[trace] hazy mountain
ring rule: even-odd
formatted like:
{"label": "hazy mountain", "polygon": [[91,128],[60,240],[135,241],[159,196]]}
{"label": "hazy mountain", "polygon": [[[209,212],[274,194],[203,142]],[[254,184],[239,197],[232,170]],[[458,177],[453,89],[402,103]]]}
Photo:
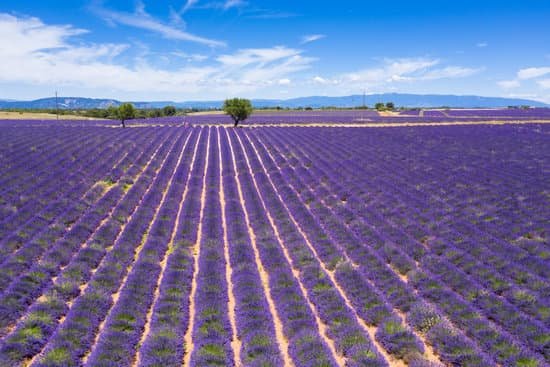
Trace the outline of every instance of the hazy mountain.
{"label": "hazy mountain", "polygon": [[[356,95],[336,97],[319,96],[303,97],[283,100],[269,99],[258,99],[252,100],[255,107],[280,107],[284,108],[311,107],[315,108],[324,107],[355,107],[363,104],[363,98],[366,105],[371,107],[378,102],[392,102],[398,107],[430,107],[485,108],[515,106],[525,105],[536,107],[549,107],[549,105],[536,101],[524,99],[493,97],[446,95],[429,95],[409,94],[390,93],[386,94]],[[112,99],[98,99],[74,97],[61,97],[57,98],[59,109],[80,109],[103,108],[120,105],[122,102]],[[223,101],[196,101],[174,102],[167,101],[131,102],[138,108],[161,108],[167,105],[173,105],[179,108],[195,108],[202,109],[221,108]],[[11,108],[36,109],[56,108],[56,99],[52,97],[29,101],[0,100],[0,108],[4,109]]]}

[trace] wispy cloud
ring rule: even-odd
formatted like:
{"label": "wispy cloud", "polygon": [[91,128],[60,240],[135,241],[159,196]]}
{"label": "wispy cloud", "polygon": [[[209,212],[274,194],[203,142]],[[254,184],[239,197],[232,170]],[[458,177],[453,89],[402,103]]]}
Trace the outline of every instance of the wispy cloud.
{"label": "wispy cloud", "polygon": [[171,54],[180,58],[182,58],[189,62],[201,62],[205,61],[210,58],[209,57],[205,55],[201,54],[189,54],[184,52],[178,51],[172,51]]}
{"label": "wispy cloud", "polygon": [[[218,98],[236,94],[253,93],[264,88],[291,85],[292,74],[311,68],[315,59],[302,55],[303,51],[282,46],[268,48],[242,49],[235,52],[222,54],[210,60],[204,65],[197,66],[193,64],[175,68],[161,67],[148,63],[147,58],[137,55],[131,64],[121,61],[132,57],[126,44],[96,44],[84,45],[78,41],[73,44],[73,38],[87,31],[68,26],[47,25],[37,18],[16,17],[11,15],[0,14],[0,55],[7,60],[0,64],[0,83],[15,83],[27,85],[55,85],[63,87],[76,87],[89,90],[98,89],[131,93],[162,93],[183,96],[195,96],[200,95]],[[177,53],[170,56],[182,57],[195,62],[206,61],[206,56],[198,54]]]}
{"label": "wispy cloud", "polygon": [[449,66],[447,67],[431,70],[418,77],[417,79],[422,80],[431,80],[453,78],[461,78],[471,76],[480,72],[484,70],[484,68],[472,68],[456,66]]}
{"label": "wispy cloud", "polygon": [[[519,88],[523,82],[542,77],[550,73],[550,67],[529,67],[520,69],[516,74],[515,79],[508,80],[504,80],[497,82],[497,85],[503,89],[510,89]],[[548,85],[548,80],[537,80],[535,83],[545,90]]]}
{"label": "wispy cloud", "polygon": [[480,42],[476,44],[476,47],[481,48],[483,48],[488,47],[488,43],[486,42]]}
{"label": "wispy cloud", "polygon": [[183,7],[182,6],[181,13],[187,12],[186,11],[193,7],[197,2],[198,4],[198,0],[187,0]]}
{"label": "wispy cloud", "polygon": [[550,89],[550,79],[542,79],[544,80],[540,80],[537,82],[540,87],[544,89]]}
{"label": "wispy cloud", "polygon": [[528,68],[520,69],[517,74],[517,78],[523,80],[537,78],[545,75],[550,73],[550,67],[532,67]]}
{"label": "wispy cloud", "polygon": [[305,44],[316,41],[322,39],[326,37],[326,35],[322,34],[314,34],[310,35],[306,35],[301,38],[301,44]]}
{"label": "wispy cloud", "polygon": [[283,19],[297,17],[298,15],[294,13],[283,11],[254,7],[247,7],[242,13],[243,17],[250,19]]}
{"label": "wispy cloud", "polygon": [[344,74],[343,79],[350,82],[359,83],[364,82],[381,84],[396,81],[408,81],[412,80],[414,76],[418,76],[440,62],[438,59],[418,58],[403,58],[401,59],[385,59],[382,66],[364,69],[355,72]]}
{"label": "wispy cloud", "polygon": [[116,24],[120,24],[150,31],[158,34],[165,38],[174,40],[187,41],[202,44],[213,47],[221,47],[226,46],[225,42],[211,39],[195,35],[173,26],[165,24],[146,13],[143,3],[138,2],[138,5],[134,13],[121,12],[107,9],[98,4],[93,5],[91,8],[93,12],[105,20]]}
{"label": "wispy cloud", "polygon": [[480,72],[484,68],[471,68],[459,66],[454,66],[436,67],[441,64],[441,60],[432,58],[421,58],[413,58],[383,59],[381,65],[363,69],[353,72],[342,74],[333,78],[329,78],[317,76],[312,79],[314,84],[349,86],[349,88],[354,89],[367,86],[368,88],[379,87],[390,89],[398,83],[409,83],[414,82],[467,77]]}
{"label": "wispy cloud", "polygon": [[246,5],[246,2],[242,0],[227,0],[224,4],[223,8],[226,10],[231,8],[240,7]]}
{"label": "wispy cloud", "polygon": [[277,46],[273,48],[243,49],[233,54],[223,55],[217,58],[218,61],[225,65],[234,66],[243,66],[256,63],[262,66],[281,59],[293,57],[300,57],[301,51],[294,49],[281,46]]}
{"label": "wispy cloud", "polygon": [[497,82],[497,85],[503,89],[512,89],[520,87],[521,83],[517,80],[505,80]]}
{"label": "wispy cloud", "polygon": [[200,4],[198,0],[187,0],[186,4],[181,8],[180,15],[192,8],[199,9],[215,9],[219,10],[226,11],[233,8],[240,8],[245,6],[249,3],[243,0],[236,0],[214,1],[204,1],[200,2]]}

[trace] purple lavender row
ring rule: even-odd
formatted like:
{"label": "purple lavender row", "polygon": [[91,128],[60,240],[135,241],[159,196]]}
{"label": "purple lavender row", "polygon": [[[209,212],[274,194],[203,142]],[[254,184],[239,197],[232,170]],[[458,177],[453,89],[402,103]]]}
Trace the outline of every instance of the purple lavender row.
{"label": "purple lavender row", "polygon": [[[435,223],[431,224],[432,229],[428,231],[418,226],[415,221],[430,222],[429,218],[412,205],[408,205],[406,218],[416,220],[407,226],[406,231],[413,233],[415,238],[422,242],[427,242],[436,232],[438,240],[430,241],[429,245],[432,250],[437,251],[441,254],[445,251],[447,241],[453,244],[453,250],[445,256],[456,265],[461,268],[498,294],[506,294],[508,299],[525,312],[544,321],[549,317],[540,311],[548,301],[550,287],[545,280],[546,278],[532,274],[530,269],[523,265],[517,263],[502,256],[505,252],[497,246],[478,246],[479,242],[486,243],[492,240],[483,240],[483,234],[481,233],[473,239],[471,235],[467,236],[450,228],[446,224]],[[514,295],[516,291],[520,291],[526,288],[533,292],[538,298],[532,302],[526,303],[522,301],[520,293],[518,298]],[[390,202],[387,195],[385,200]],[[404,241],[411,241],[405,237]],[[461,220],[456,220],[455,224]]]}
{"label": "purple lavender row", "polygon": [[0,122],[0,128],[17,128],[21,129],[42,128],[56,127],[57,128],[91,127],[106,127],[110,128],[114,127],[118,127],[121,125],[115,120],[45,120],[20,120],[2,119]]}
{"label": "purple lavender row", "polygon": [[[26,164],[21,169],[21,175],[17,181],[8,183],[9,187],[17,187],[16,191],[12,193],[6,193],[4,197],[14,209],[4,218],[0,224],[0,232],[7,236],[18,226],[26,220],[35,214],[34,206],[40,206],[41,197],[38,195],[49,189],[64,189],[55,181],[50,180],[55,176],[59,177],[64,172],[64,168],[72,166],[78,166],[78,164],[73,163],[69,157],[61,151],[58,151],[50,160],[42,164],[44,171],[36,170],[33,172],[33,167],[29,167],[28,158]],[[77,144],[71,143],[76,150]],[[55,194],[53,197],[47,199],[55,199]],[[34,175],[28,175],[31,171]],[[57,183],[56,187],[52,183]]]}
{"label": "purple lavender row", "polygon": [[[122,152],[106,147],[100,155],[100,159],[94,159],[94,144],[88,144],[87,149],[81,149],[81,159],[78,165],[70,162],[68,167],[53,167],[49,170],[58,176],[66,175],[64,185],[60,185],[55,179],[43,185],[44,189],[48,188],[49,192],[42,192],[38,191],[32,195],[40,199],[38,203],[32,200],[18,210],[17,215],[11,217],[9,227],[5,226],[4,230],[11,230],[12,234],[8,236],[0,244],[0,248],[4,255],[20,246],[44,227],[50,224],[55,217],[59,214],[60,208],[65,208],[77,201],[81,200],[81,195],[99,178],[106,175],[112,167],[111,162],[119,159],[117,155],[122,153],[126,149],[121,146]],[[69,174],[64,173],[68,170]]]}
{"label": "purple lavender row", "polygon": [[237,165],[236,169],[238,173],[245,199],[245,209],[249,214],[252,227],[256,235],[261,260],[269,276],[270,289],[283,325],[283,329],[290,346],[289,353],[296,365],[304,366],[323,365],[336,365],[327,345],[322,341],[318,333],[311,330],[315,322],[313,315],[301,293],[298,285],[292,274],[291,269],[284,265],[286,260],[270,226],[262,205],[253,184],[252,178],[245,159],[246,152],[241,149],[237,137],[231,132],[231,144],[235,153]]}
{"label": "purple lavender row", "polygon": [[[349,289],[356,307],[361,310],[362,305],[370,305],[361,313],[363,317],[373,323],[385,321],[391,325],[395,324],[385,311],[384,305],[375,295],[375,291],[364,293],[364,289],[369,289],[369,283],[363,279],[368,279],[383,291],[392,306],[407,312],[419,301],[412,289],[402,284],[392,271],[385,266],[386,262],[379,255],[367,248],[356,245],[364,242],[352,235],[336,221],[329,221],[325,224],[331,226],[329,232],[330,236],[343,245],[345,253],[357,266],[358,273],[350,271],[354,268],[347,266],[339,266],[336,270],[337,278]],[[481,351],[472,348],[472,343],[463,337],[457,335],[453,344],[449,344],[447,339],[439,337],[441,332],[428,340],[436,346],[441,357],[450,362],[461,360],[467,360],[473,365],[483,366],[491,364]],[[390,327],[396,332],[397,340],[404,336],[398,328]],[[327,219],[331,217],[330,212],[325,211],[320,218]],[[386,342],[387,346],[392,349],[391,344]],[[403,339],[413,341],[408,337]],[[378,335],[384,339],[383,335]]]}
{"label": "purple lavender row", "polygon": [[[111,221],[97,232],[90,246],[80,251],[67,268],[63,271],[61,280],[54,286],[48,287],[51,291],[27,310],[25,317],[16,327],[14,331],[0,343],[0,347],[9,357],[12,362],[34,356],[47,341],[48,336],[55,330],[58,319],[68,311],[66,302],[71,301],[80,294],[79,286],[86,281],[93,271],[99,264],[109,245],[108,241],[116,235],[116,225]],[[125,201],[117,205],[117,214],[114,218],[130,214],[131,208],[136,206],[143,194],[145,181],[141,178],[147,179],[147,175],[143,175],[132,187],[125,198]],[[150,168],[153,173],[155,168],[153,164]],[[34,333],[29,333],[28,330],[34,330]]]}
{"label": "purple lavender row", "polygon": [[[26,132],[29,134],[21,134],[24,132],[17,129],[2,129],[1,159],[1,164],[4,169],[3,175],[0,179],[0,193],[2,200],[0,203],[0,219],[4,219],[9,212],[4,210],[6,205],[5,199],[18,191],[19,187],[11,185],[20,178],[21,174],[22,168],[29,163],[29,155],[37,151],[42,152],[51,142],[52,131],[51,134],[37,135],[35,131]],[[36,160],[45,156],[37,154]]]}
{"label": "purple lavender row", "polygon": [[[253,153],[251,160],[256,168],[260,166],[259,158],[266,164],[276,186],[282,193],[282,200],[287,203],[293,215],[299,223],[308,223],[303,227],[309,237],[313,237],[312,241],[321,259],[309,251],[300,232],[286,218],[281,220],[286,214],[285,209],[263,171],[256,173],[262,191],[262,195],[270,205],[270,209],[276,213],[275,220],[283,229],[282,236],[286,243],[293,261],[300,264],[300,278],[310,293],[312,301],[315,305],[323,322],[328,325],[328,331],[334,340],[337,348],[348,359],[350,363],[359,365],[365,363],[382,366],[386,365],[383,356],[379,355],[375,347],[371,342],[368,334],[360,327],[356,318],[336,290],[335,285],[318,263],[327,264],[333,263],[341,258],[341,254],[330,241],[323,240],[324,234],[320,228],[311,228],[311,217],[304,213],[303,208],[298,205],[299,199],[292,195],[282,176],[266,155],[261,146],[256,141],[255,145],[261,155],[257,158]],[[406,353],[411,355],[422,353],[424,348],[414,343]],[[250,154],[254,152],[247,139],[244,140]]]}
{"label": "purple lavender row", "polygon": [[[52,187],[57,190],[65,188],[71,184],[70,180],[66,178],[65,185],[60,185],[56,180],[52,180],[53,177],[59,177],[60,173],[64,173],[63,169],[68,167],[82,169],[86,168],[82,161],[92,158],[94,154],[98,154],[97,150],[84,155],[81,149],[81,143],[86,143],[92,137],[97,140],[97,144],[102,147],[109,137],[104,133],[93,132],[89,135],[79,136],[77,141],[68,138],[69,144],[73,147],[72,151],[58,151],[58,154],[51,156],[52,160],[39,165],[37,170],[32,168],[33,174],[30,178],[24,174],[29,172],[28,157],[26,165],[22,167],[21,174],[27,179],[19,181],[18,189],[23,196],[28,198],[25,206],[18,202],[19,211],[10,217],[18,218],[23,214],[28,214],[30,213],[24,209],[34,202],[40,204],[42,194],[47,194]],[[106,146],[106,150],[112,150],[111,144]],[[89,144],[88,147],[94,147],[94,144]],[[30,158],[34,157],[33,153]],[[33,211],[29,211],[32,215]],[[16,220],[16,224],[20,222]],[[79,144],[78,139],[81,139]],[[3,225],[5,225],[5,219]]]}
{"label": "purple lavender row", "polygon": [[236,170],[232,161],[225,129],[219,129],[220,136],[221,152],[223,163],[223,187],[226,204],[226,211],[227,235],[229,244],[230,260],[233,269],[232,279],[236,301],[236,307],[235,311],[238,336],[242,344],[241,349],[241,356],[243,364],[250,366],[281,366],[283,363],[277,342],[273,325],[274,321],[270,313],[268,304],[264,294],[258,269],[254,265],[254,256],[251,246],[248,230],[245,225],[243,209],[239,200],[237,185],[235,178]]}
{"label": "purple lavender row", "polygon": [[[173,249],[166,263],[166,269],[160,286],[158,299],[152,311],[150,330],[139,351],[141,359],[139,366],[180,366],[183,360],[184,350],[183,340],[185,331],[189,322],[189,297],[193,273],[193,260],[191,249],[197,238],[197,225],[200,215],[202,183],[201,176],[205,169],[205,138],[203,137],[196,148],[196,156],[192,172],[189,181],[185,183],[188,187],[188,192],[182,206],[180,219],[175,233]],[[206,135],[203,129],[201,134]]]}
{"label": "purple lavender row", "polygon": [[[508,246],[509,250],[517,256],[517,260],[529,263],[530,267],[537,265],[536,270],[540,276],[547,277],[550,275],[547,270],[549,265],[548,261],[544,262],[540,257],[535,256],[525,257],[525,251],[522,251],[515,246],[511,246],[494,237],[489,235],[486,230],[491,228],[490,222],[493,218],[489,217],[482,224],[478,223],[474,225],[465,221],[469,215],[465,212],[459,222],[449,221],[449,225],[454,226],[460,224],[461,228],[459,230],[469,232],[474,231],[477,237],[489,242],[489,244],[496,241],[500,246]],[[542,244],[533,248],[529,248],[529,251],[536,253],[534,254],[542,253],[543,249]],[[532,213],[510,209],[518,215],[521,215],[533,217]],[[529,188],[524,185],[520,186],[514,184],[517,191],[522,192],[524,186],[527,190]],[[495,181],[495,175],[493,174],[489,176],[485,175],[487,180]],[[489,201],[490,197],[486,194],[481,193],[480,196],[484,197],[485,201]],[[490,171],[490,167],[483,167],[482,172]],[[535,181],[529,185],[538,185],[543,184],[542,180],[539,184]],[[458,208],[461,206],[453,205],[451,202],[451,208]],[[447,205],[448,200],[441,200],[442,203]],[[536,170],[529,176],[536,176]],[[506,170],[505,166],[504,168],[499,168],[499,171]],[[483,174],[479,172],[478,176]],[[447,216],[446,218],[452,219]]]}
{"label": "purple lavender row", "polygon": [[[75,131],[60,131],[56,129],[49,129],[44,131],[33,129],[3,129],[2,137],[9,140],[3,142],[3,149],[6,153],[5,157],[6,163],[6,172],[2,177],[0,183],[2,186],[2,196],[4,197],[11,192],[21,192],[21,188],[11,184],[19,180],[27,169],[31,169],[38,174],[44,174],[44,164],[48,164],[59,153],[74,146],[74,142],[85,141],[84,137],[79,138],[79,134]],[[27,138],[19,144],[12,145],[12,139],[17,139],[18,134],[23,134]],[[55,148],[51,149],[51,143],[53,140],[57,143]],[[32,158],[30,166],[29,164],[29,158]],[[61,136],[70,138],[65,140]]]}
{"label": "purple lavender row", "polygon": [[[474,245],[470,239],[456,241],[451,251],[446,256],[450,258],[459,256],[460,260],[457,265],[460,267],[461,261],[467,264],[467,271],[473,279],[489,289],[499,295],[506,291],[514,292],[522,290],[517,288],[511,289],[507,277],[504,275],[495,274],[493,269],[479,262],[468,253],[469,250],[480,258],[487,258],[491,259],[495,257],[495,252],[490,252],[487,248]],[[549,298],[539,293],[543,297],[532,302],[530,308],[526,305],[522,305],[521,299],[514,301],[514,297],[510,298],[522,311],[544,321],[545,316],[539,313],[538,308],[543,307]],[[445,231],[449,232],[438,225],[439,230],[437,232],[441,240],[435,241],[430,241],[430,249],[437,251],[439,256],[447,251],[447,246],[445,241],[443,241]],[[402,244],[409,243],[414,240],[403,234],[395,231],[396,240]],[[538,284],[539,290],[543,291],[548,289],[544,282],[543,278],[532,277],[534,281],[533,286]],[[515,268],[519,271],[528,272],[524,267],[523,270],[516,265],[511,265],[506,268]],[[458,238],[464,238],[464,236],[457,233]],[[460,252],[463,247],[467,252]],[[414,217],[411,213],[408,217]],[[464,245],[471,243],[468,247]],[[503,274],[508,273],[504,270]],[[410,204],[408,211],[412,206]],[[408,271],[409,269],[403,269]]]}
{"label": "purple lavender row", "polygon": [[[132,364],[135,354],[146,320],[147,312],[152,302],[154,290],[161,269],[160,263],[167,249],[167,245],[172,231],[179,202],[184,189],[183,182],[189,168],[189,161],[181,163],[185,152],[189,157],[195,146],[189,144],[191,136],[187,133],[181,136],[175,147],[175,152],[168,157],[167,165],[172,168],[160,178],[167,186],[163,193],[155,190],[156,195],[161,197],[152,219],[149,230],[145,234],[140,249],[135,251],[135,257],[128,274],[119,289],[119,297],[107,314],[103,327],[99,332],[99,339],[92,347],[90,355],[85,365],[97,365],[106,362],[120,366],[128,366]],[[174,181],[179,184],[173,185]]]}
{"label": "purple lavender row", "polygon": [[115,188],[96,205],[96,210],[80,218],[77,224],[64,236],[57,239],[44,255],[42,262],[35,262],[28,270],[17,276],[0,296],[0,328],[2,332],[24,312],[25,308],[37,298],[51,281],[51,277],[56,276],[62,266],[66,266],[75,252],[91,235],[102,219],[102,213],[107,213],[116,201],[116,196],[123,189]]}
{"label": "purple lavender row", "polygon": [[[473,228],[476,237],[483,243],[487,243],[491,246],[476,246],[472,240],[459,233],[452,231],[454,238],[453,254],[449,253],[448,258],[459,258],[458,263],[464,263],[467,267],[467,271],[475,280],[480,282],[494,292],[500,295],[507,291],[510,301],[527,313],[545,322],[548,316],[541,312],[548,303],[548,286],[545,281],[545,277],[529,276],[531,283],[524,286],[526,274],[530,271],[525,267],[503,259],[498,259],[499,253],[503,253],[502,248],[507,248],[508,244],[500,243],[490,239],[484,239],[484,234]],[[529,297],[529,292],[525,293],[520,289],[526,286],[534,290],[538,299],[525,303],[522,296]],[[523,278],[522,282],[517,284],[520,288],[510,286],[507,274],[517,274]],[[437,231],[440,238],[446,237],[445,233],[449,233],[449,230],[438,224]],[[429,247],[439,247],[441,253],[445,247],[445,243],[440,241],[432,242]],[[531,261],[531,267],[545,271],[543,265],[536,261]],[[484,265],[467,253],[471,253],[483,260],[489,265]],[[490,266],[495,266],[503,275],[496,274]],[[473,227],[467,225],[463,231],[467,231]],[[408,217],[418,217],[417,213],[408,215]],[[463,248],[467,252],[462,252],[459,248]],[[414,200],[414,198],[407,198],[407,200]],[[409,205],[409,211],[413,207]],[[489,251],[490,247],[494,251]],[[462,222],[459,220],[454,223]]]}
{"label": "purple lavender row", "polygon": [[[545,314],[543,310],[550,302],[550,287],[544,278],[536,275],[532,275],[528,268],[519,264],[506,260],[495,255],[495,249],[491,251],[488,247],[478,245],[479,242],[485,243],[485,241],[478,242],[442,225],[434,225],[434,232],[438,233],[438,239],[429,241],[430,250],[439,255],[444,255],[445,260],[450,262],[458,269],[467,273],[472,280],[481,284],[495,295],[504,297],[523,312],[542,322],[550,321],[550,315]],[[409,208],[409,218],[418,217],[418,213],[412,212],[412,204]],[[403,236],[403,241],[413,241],[413,239]],[[471,297],[474,294],[469,292]]]}
{"label": "purple lavender row", "polygon": [[[249,123],[258,124],[296,124],[319,123],[341,123],[345,124],[371,122],[389,123],[418,122],[436,123],[441,122],[451,122],[463,120],[469,121],[508,120],[514,121],[521,120],[546,120],[550,118],[549,109],[540,108],[525,110],[514,109],[478,110],[426,110],[419,113],[411,114],[407,110],[396,116],[381,116],[377,111],[367,110],[306,111],[295,111],[271,113],[267,112],[257,112],[249,118]],[[169,125],[179,125],[187,123],[196,124],[226,124],[231,123],[230,119],[223,115],[215,114],[211,115],[194,115],[133,120],[130,124]],[[116,125],[115,121],[29,121],[0,121],[3,127],[14,126],[28,126],[45,127],[54,125],[58,127],[62,126],[71,127],[104,127]]]}
{"label": "purple lavender row", "polygon": [[[67,223],[74,223],[82,215],[93,208],[97,200],[101,198],[104,189],[100,191],[90,190],[75,203],[71,203],[66,200],[55,208],[55,212],[51,212],[48,214],[55,214],[44,218],[45,213],[37,214],[41,217],[32,220],[32,224],[37,228],[37,233],[32,237],[27,239],[25,244],[15,252],[4,260],[0,266],[5,270],[0,276],[0,290],[4,290],[16,274],[20,274],[25,270],[42,255],[49,243],[53,242],[56,238],[64,235],[68,230]],[[120,165],[127,164],[128,161],[118,161],[116,165],[111,167],[111,177],[113,186],[123,173]],[[109,165],[108,158],[115,158],[120,154],[116,152],[111,157],[106,156],[107,162],[103,162],[101,172],[105,171]],[[129,177],[124,179],[124,185],[128,185],[131,180]],[[142,156],[143,150],[138,155],[138,160]]]}
{"label": "purple lavender row", "polygon": [[[22,273],[18,272],[17,276],[10,285],[10,286],[1,296],[8,304],[17,300],[21,302],[27,302],[33,299],[32,294],[38,291],[43,286],[45,279],[39,275],[45,272],[49,272],[51,276],[56,275],[50,272],[55,272],[55,263],[43,264],[37,263],[31,269],[30,276],[26,273]],[[79,222],[60,239],[55,243],[61,243],[63,253],[65,257],[71,256],[66,245],[79,246],[88,232],[91,233],[93,227],[93,223],[98,223],[102,220],[103,213],[108,212],[112,204],[116,201],[117,195],[121,195],[122,187],[107,194],[97,205],[93,212],[88,212],[85,216],[80,218]],[[4,323],[10,317],[16,317],[17,313],[11,312],[15,309],[10,309],[5,316],[1,317],[2,323],[2,327],[6,325]],[[59,264],[63,265],[70,258],[60,259]],[[56,253],[57,248],[49,249],[49,254]],[[17,270],[27,270],[23,268]],[[30,261],[28,265],[33,264]],[[46,255],[46,259],[50,258]],[[43,247],[47,244],[43,244]]]}
{"label": "purple lavender row", "polygon": [[[369,284],[363,284],[365,291],[357,292],[357,283],[348,282],[344,277],[340,277],[341,285],[347,294],[352,294],[351,298],[358,313],[371,325],[379,327],[376,337],[387,350],[397,358],[409,361],[422,359],[424,348],[421,341],[417,339],[413,333],[405,327],[401,327],[401,321],[398,315],[393,312],[385,300],[376,293]],[[288,167],[280,169],[267,153],[262,143],[254,139],[262,157],[268,169],[272,174],[275,185],[281,189],[282,197],[296,216],[298,222],[308,224],[303,226],[304,230],[318,248],[319,253],[323,261],[333,268],[344,259],[342,255],[343,251],[336,246],[329,238],[322,225],[316,221],[312,214],[301,201],[303,195],[309,191],[294,172],[294,170]],[[373,304],[373,314],[364,312],[366,300]],[[343,274],[350,276],[357,272],[352,268]],[[331,213],[324,212],[325,216],[330,217]],[[301,190],[299,195],[294,190]],[[284,160],[283,156],[279,154],[280,159]],[[293,186],[289,186],[288,182],[292,182]]]}
{"label": "purple lavender row", "polygon": [[166,164],[170,153],[181,134],[170,133],[170,142],[161,146],[153,156],[146,170],[128,192],[126,200],[117,207],[114,218],[124,217],[124,230],[116,234],[116,238],[105,238],[93,248],[90,258],[84,258],[74,266],[80,266],[87,279],[93,272],[93,277],[73,303],[64,321],[57,329],[48,342],[38,360],[37,365],[81,365],[81,360],[92,344],[94,334],[111,306],[113,301],[112,296],[119,286],[131,261],[131,257],[136,246],[141,240],[153,215],[153,207],[158,204],[159,197],[154,192],[157,183],[163,189],[161,175],[169,168]]}
{"label": "purple lavender row", "polygon": [[231,346],[232,333],[227,311],[228,299],[228,286],[225,276],[225,268],[223,240],[223,232],[221,220],[222,215],[219,197],[220,183],[219,175],[220,165],[218,150],[218,141],[217,128],[208,128],[209,150],[205,183],[206,194],[202,222],[202,234],[200,246],[200,256],[198,260],[198,272],[196,276],[197,287],[195,295],[195,318],[192,331],[193,349],[190,359],[190,366],[216,365],[233,366],[235,362]]}

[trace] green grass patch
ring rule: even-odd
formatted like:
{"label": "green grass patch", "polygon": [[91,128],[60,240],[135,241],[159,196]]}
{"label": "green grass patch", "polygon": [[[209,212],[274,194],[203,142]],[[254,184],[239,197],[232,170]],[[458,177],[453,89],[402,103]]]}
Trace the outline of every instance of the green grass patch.
{"label": "green grass patch", "polygon": [[539,365],[537,361],[533,359],[529,358],[519,358],[516,362],[516,367],[538,367]]}
{"label": "green grass patch", "polygon": [[400,322],[391,320],[386,322],[383,325],[384,330],[387,334],[391,335],[395,334],[400,333],[406,330],[402,324]]}
{"label": "green grass patch", "polygon": [[200,354],[212,357],[219,358],[224,358],[225,356],[225,352],[222,346],[215,344],[205,344],[199,351]]}
{"label": "green grass patch", "polygon": [[51,350],[47,353],[46,354],[44,358],[44,363],[46,364],[59,365],[64,365],[68,364],[70,358],[70,354],[66,348],[59,347],[61,348],[55,348]]}

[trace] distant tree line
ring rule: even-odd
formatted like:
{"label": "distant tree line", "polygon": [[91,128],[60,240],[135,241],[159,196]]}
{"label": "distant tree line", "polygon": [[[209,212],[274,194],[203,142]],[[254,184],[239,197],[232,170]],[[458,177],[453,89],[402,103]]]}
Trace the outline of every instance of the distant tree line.
{"label": "distant tree line", "polygon": [[395,110],[395,106],[393,102],[389,102],[385,103],[380,102],[375,104],[374,108],[379,111],[391,111]]}
{"label": "distant tree line", "polygon": [[[113,119],[119,119],[118,110],[119,112],[119,107],[115,106],[110,106],[106,108],[80,109],[61,109],[57,110],[53,108],[38,109],[20,108],[0,109],[3,111],[25,113],[43,113],[65,115],[73,115],[92,118]],[[204,110],[192,108],[180,109],[173,106],[166,106],[163,108],[149,108],[147,109],[135,108],[135,118],[148,118],[172,116],[183,115],[194,112],[199,112]]]}

